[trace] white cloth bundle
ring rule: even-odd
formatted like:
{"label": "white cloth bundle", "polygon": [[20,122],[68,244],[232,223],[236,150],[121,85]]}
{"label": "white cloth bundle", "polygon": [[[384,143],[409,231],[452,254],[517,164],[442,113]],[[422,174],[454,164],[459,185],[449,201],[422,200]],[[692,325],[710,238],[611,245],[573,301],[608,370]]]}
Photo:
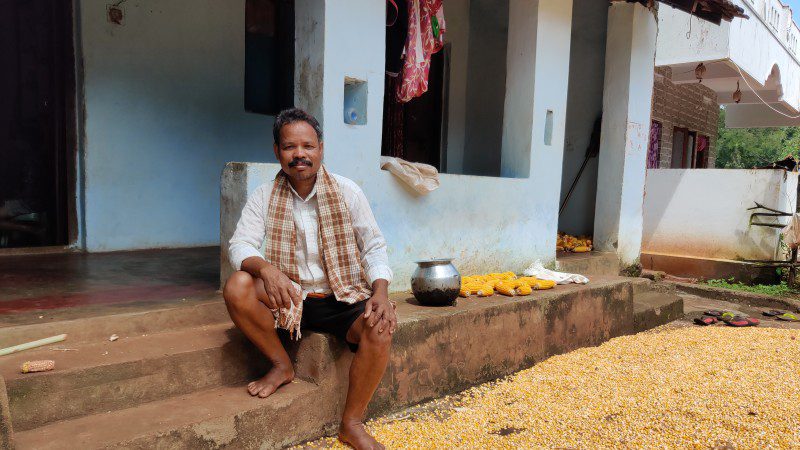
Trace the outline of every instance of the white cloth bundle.
{"label": "white cloth bundle", "polygon": [[578,284],[587,284],[590,280],[583,275],[566,273],[553,271],[545,268],[541,262],[538,260],[523,271],[524,276],[532,276],[544,280],[550,280],[555,282],[560,285],[573,283]]}

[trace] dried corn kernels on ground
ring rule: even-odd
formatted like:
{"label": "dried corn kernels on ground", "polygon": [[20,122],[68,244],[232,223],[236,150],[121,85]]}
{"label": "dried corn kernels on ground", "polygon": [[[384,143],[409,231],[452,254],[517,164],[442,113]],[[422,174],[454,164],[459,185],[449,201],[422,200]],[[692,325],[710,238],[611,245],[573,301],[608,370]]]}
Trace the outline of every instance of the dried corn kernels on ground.
{"label": "dried corn kernels on ground", "polygon": [[533,277],[518,277],[512,272],[505,272],[503,273],[493,273],[463,277],[460,292],[460,297],[468,297],[472,295],[476,295],[485,297],[499,293],[507,296],[526,295],[530,295],[533,290],[541,290],[554,288],[556,284],[554,281],[547,280],[543,280]]}
{"label": "dried corn kernels on ground", "polygon": [[[550,358],[516,374],[416,408],[415,412],[402,411],[395,416],[369,422],[366,428],[388,449],[553,449],[800,449],[800,383],[796,382],[800,367],[800,332],[791,329],[712,327],[666,327],[648,332],[613,339],[597,347],[588,347]],[[331,438],[319,444],[339,449],[345,447]]]}
{"label": "dried corn kernels on ground", "polygon": [[588,252],[592,250],[592,236],[585,236],[577,237],[562,233],[558,233],[556,247],[557,251],[566,251],[578,253]]}

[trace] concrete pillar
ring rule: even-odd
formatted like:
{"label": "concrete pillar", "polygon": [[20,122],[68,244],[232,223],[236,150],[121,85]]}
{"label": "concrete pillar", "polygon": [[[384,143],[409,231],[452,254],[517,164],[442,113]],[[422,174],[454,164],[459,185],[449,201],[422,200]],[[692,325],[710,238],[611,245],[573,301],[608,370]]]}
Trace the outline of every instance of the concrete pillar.
{"label": "concrete pillar", "polygon": [[600,147],[594,233],[594,244],[598,251],[615,251],[619,257],[622,268],[638,262],[642,237],[642,218],[648,138],[651,118],[651,105],[654,77],[654,65],[657,30],[657,21],[652,11],[637,3],[614,2],[609,9],[606,48],[604,92],[603,97],[603,118]]}
{"label": "concrete pillar", "polygon": [[[386,2],[371,0],[297,0],[295,8],[296,25],[295,62],[295,98],[297,106],[306,109],[317,117],[323,126],[326,165],[335,172],[345,175],[353,173],[374,173],[379,167],[382,125],[384,81],[385,26]],[[361,83],[364,89],[366,123],[355,125],[344,123],[345,83]],[[355,157],[362,151],[365,157]]]}

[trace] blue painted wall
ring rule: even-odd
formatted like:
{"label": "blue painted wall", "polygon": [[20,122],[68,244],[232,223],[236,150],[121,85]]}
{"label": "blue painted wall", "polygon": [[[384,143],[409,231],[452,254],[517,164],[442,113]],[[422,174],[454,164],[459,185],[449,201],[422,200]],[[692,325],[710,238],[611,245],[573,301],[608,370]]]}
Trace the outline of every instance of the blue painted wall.
{"label": "blue painted wall", "polygon": [[85,173],[84,227],[86,248],[90,251],[211,245],[219,241],[219,176],[226,161],[273,162],[271,130],[273,118],[244,112],[244,0],[173,0],[168,2],[152,0],[129,1],[121,3],[124,14],[122,25],[111,24],[106,17],[107,1],[80,0],[79,25],[84,76],[85,108],[83,162]]}

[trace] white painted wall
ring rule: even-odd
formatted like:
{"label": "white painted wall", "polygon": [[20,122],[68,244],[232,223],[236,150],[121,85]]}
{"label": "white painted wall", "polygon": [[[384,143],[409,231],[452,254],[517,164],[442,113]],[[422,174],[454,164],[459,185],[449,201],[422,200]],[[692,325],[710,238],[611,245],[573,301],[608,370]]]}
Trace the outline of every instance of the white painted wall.
{"label": "white painted wall", "polygon": [[83,162],[85,177],[85,246],[88,251],[207,245],[217,245],[219,235],[219,174],[227,160],[272,161],[271,117],[247,113],[244,109],[244,1],[187,0],[122,2],[124,17],[122,27],[108,22],[106,10],[109,1],[79,0],[78,5],[85,108]]}
{"label": "white painted wall", "polygon": [[[783,95],[779,100],[796,110],[800,110],[800,60],[790,47],[787,32],[791,35],[797,35],[796,26],[787,22],[790,14],[781,7],[779,9],[784,16],[778,29],[772,28],[764,18],[764,0],[756,0],[754,4],[747,0],[731,0],[744,9],[751,19],[735,19],[731,22],[723,21],[719,26],[695,18],[691,20],[691,36],[687,39],[686,35],[690,26],[690,16],[686,13],[664,5],[659,8],[659,35],[656,65],[661,66],[704,61],[729,60],[745,73],[762,85],[757,87],[765,86],[774,66],[779,69]],[[777,0],[769,0],[771,4],[780,5]],[[746,86],[741,85],[742,91],[747,91]]]}
{"label": "white painted wall", "polygon": [[[602,112],[602,103],[604,83],[605,52],[608,4],[594,0],[574,0],[573,22],[570,57],[570,69],[563,171],[561,186],[561,200],[562,202],[583,161],[590,139],[595,120]],[[563,213],[559,218],[559,230],[575,235],[593,234],[596,195],[598,159],[593,157],[588,163]]]}
{"label": "white painted wall", "polygon": [[617,252],[622,265],[630,265],[638,260],[641,248],[642,224],[642,209],[645,179],[646,156],[650,123],[657,27],[657,23],[653,13],[639,3],[613,2],[609,9],[606,48],[605,75],[605,87],[603,97],[603,120],[600,147],[594,234],[594,245],[599,250]]}
{"label": "white painted wall", "polygon": [[[546,81],[535,83],[533,99],[533,124],[530,131],[532,144],[529,178],[500,178],[442,174],[440,188],[426,196],[416,196],[389,173],[379,169],[384,66],[383,45],[385,3],[372,0],[303,0],[313,7],[324,8],[324,22],[317,25],[324,30],[323,44],[311,51],[312,55],[297,54],[298,62],[319,52],[324,52],[324,66],[317,81],[322,83],[322,97],[301,106],[322,111],[326,146],[325,161],[330,170],[352,179],[363,188],[389,244],[389,258],[396,277],[392,290],[407,289],[416,258],[454,256],[456,266],[464,273],[499,270],[521,270],[538,257],[546,262],[554,260],[566,104],[570,40],[572,0],[525,0],[538,5],[535,42],[529,43],[536,48],[535,78]],[[343,82],[345,76],[368,80],[368,123],[363,126],[345,125],[342,119]],[[249,164],[247,180],[248,193],[257,183],[248,180],[269,181],[279,169],[271,164]],[[552,146],[543,146],[545,113],[548,108],[555,112]],[[226,243],[233,230],[223,227],[221,240]],[[362,43],[358,52],[352,51],[352,42]]]}
{"label": "white painted wall", "polygon": [[[780,170],[742,170],[720,169],[692,170],[688,169],[648,169],[644,209],[643,252],[733,260],[748,259],[775,259],[778,246],[779,229],[748,225],[751,211],[746,211],[756,202],[775,209],[790,212],[795,211],[798,180],[798,173],[786,173]],[[784,217],[780,223],[788,223]]]}

